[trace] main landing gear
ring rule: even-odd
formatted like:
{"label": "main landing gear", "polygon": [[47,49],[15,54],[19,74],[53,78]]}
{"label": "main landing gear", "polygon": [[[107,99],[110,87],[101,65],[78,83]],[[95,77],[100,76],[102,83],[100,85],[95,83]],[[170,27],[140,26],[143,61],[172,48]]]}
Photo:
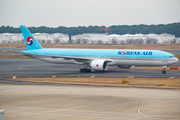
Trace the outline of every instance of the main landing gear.
{"label": "main landing gear", "polygon": [[84,72],[89,73],[91,72],[91,69],[90,69],[82,68],[84,69],[80,69],[79,72],[84,73],[82,72],[86,73]]}
{"label": "main landing gear", "polygon": [[163,66],[162,74],[166,74],[166,70],[164,70],[168,67],[167,66]]}
{"label": "main landing gear", "polygon": [[88,69],[89,65],[90,64],[84,64],[83,67],[83,69],[80,69],[79,72],[84,73],[90,73],[91,71],[91,69]]}

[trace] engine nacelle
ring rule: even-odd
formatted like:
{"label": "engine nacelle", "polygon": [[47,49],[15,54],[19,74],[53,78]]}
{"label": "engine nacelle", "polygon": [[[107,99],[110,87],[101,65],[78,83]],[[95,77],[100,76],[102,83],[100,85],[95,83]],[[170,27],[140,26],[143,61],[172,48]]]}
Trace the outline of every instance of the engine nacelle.
{"label": "engine nacelle", "polygon": [[90,65],[93,70],[97,70],[102,71],[107,70],[108,66],[108,65],[107,61],[99,59],[100,60],[93,60],[90,64]]}
{"label": "engine nacelle", "polygon": [[131,69],[133,67],[131,66],[117,66],[120,68],[127,69]]}

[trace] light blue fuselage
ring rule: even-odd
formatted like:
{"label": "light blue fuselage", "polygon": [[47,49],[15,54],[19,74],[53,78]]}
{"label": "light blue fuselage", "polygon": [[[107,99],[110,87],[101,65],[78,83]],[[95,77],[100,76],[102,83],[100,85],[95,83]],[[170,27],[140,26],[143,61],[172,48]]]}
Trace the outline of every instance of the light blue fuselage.
{"label": "light blue fuselage", "polygon": [[48,62],[60,64],[71,64],[75,63],[74,60],[67,59],[61,58],[57,58],[47,57],[50,56],[60,56],[65,57],[63,56],[72,57],[78,57],[96,59],[110,59],[114,61],[112,63],[111,61],[108,65],[127,66],[162,66],[167,65],[167,66],[174,63],[178,61],[178,59],[172,54],[167,52],[156,50],[132,50],[116,49],[110,50],[112,49],[36,49],[38,50],[34,50],[22,51],[22,55],[24,53],[29,53],[34,54],[35,58]]}

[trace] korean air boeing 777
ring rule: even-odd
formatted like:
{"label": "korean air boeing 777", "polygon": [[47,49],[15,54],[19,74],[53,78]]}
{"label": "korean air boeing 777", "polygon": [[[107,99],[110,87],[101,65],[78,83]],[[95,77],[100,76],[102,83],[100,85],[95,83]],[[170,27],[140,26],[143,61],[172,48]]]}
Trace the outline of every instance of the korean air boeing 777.
{"label": "korean air boeing 777", "polygon": [[108,49],[44,49],[32,35],[28,29],[23,25],[20,26],[27,47],[27,51],[21,51],[21,54],[27,56],[40,60],[52,63],[59,64],[76,64],[83,65],[83,68],[78,71],[83,72],[91,72],[91,68],[93,70],[100,71],[104,71],[108,69],[108,66],[117,66],[120,68],[124,68],[129,69],[133,66],[162,66],[163,68],[162,73],[164,74],[166,73],[165,68],[170,65],[175,63],[179,61],[178,60],[173,54],[167,52],[156,50],[131,50],[125,49],[127,50],[121,49],[116,49],[112,50]]}

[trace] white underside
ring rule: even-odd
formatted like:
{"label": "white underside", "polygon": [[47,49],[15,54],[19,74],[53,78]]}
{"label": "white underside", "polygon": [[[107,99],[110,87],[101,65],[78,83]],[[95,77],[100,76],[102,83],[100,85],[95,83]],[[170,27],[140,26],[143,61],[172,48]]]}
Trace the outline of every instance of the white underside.
{"label": "white underside", "polygon": [[[131,59],[127,60],[126,58],[126,60],[120,59],[113,59],[112,58],[113,62],[109,62],[108,65],[109,66],[115,66],[113,65],[122,66],[153,66],[151,67],[156,66],[162,66],[174,64],[176,62],[173,60],[165,60],[167,61],[155,59],[151,60],[139,60]],[[36,59],[47,62],[57,64],[83,64],[81,65],[85,64],[82,62],[78,62],[72,59],[70,60],[66,60],[63,58],[56,58],[46,57],[44,58],[36,58]]]}

